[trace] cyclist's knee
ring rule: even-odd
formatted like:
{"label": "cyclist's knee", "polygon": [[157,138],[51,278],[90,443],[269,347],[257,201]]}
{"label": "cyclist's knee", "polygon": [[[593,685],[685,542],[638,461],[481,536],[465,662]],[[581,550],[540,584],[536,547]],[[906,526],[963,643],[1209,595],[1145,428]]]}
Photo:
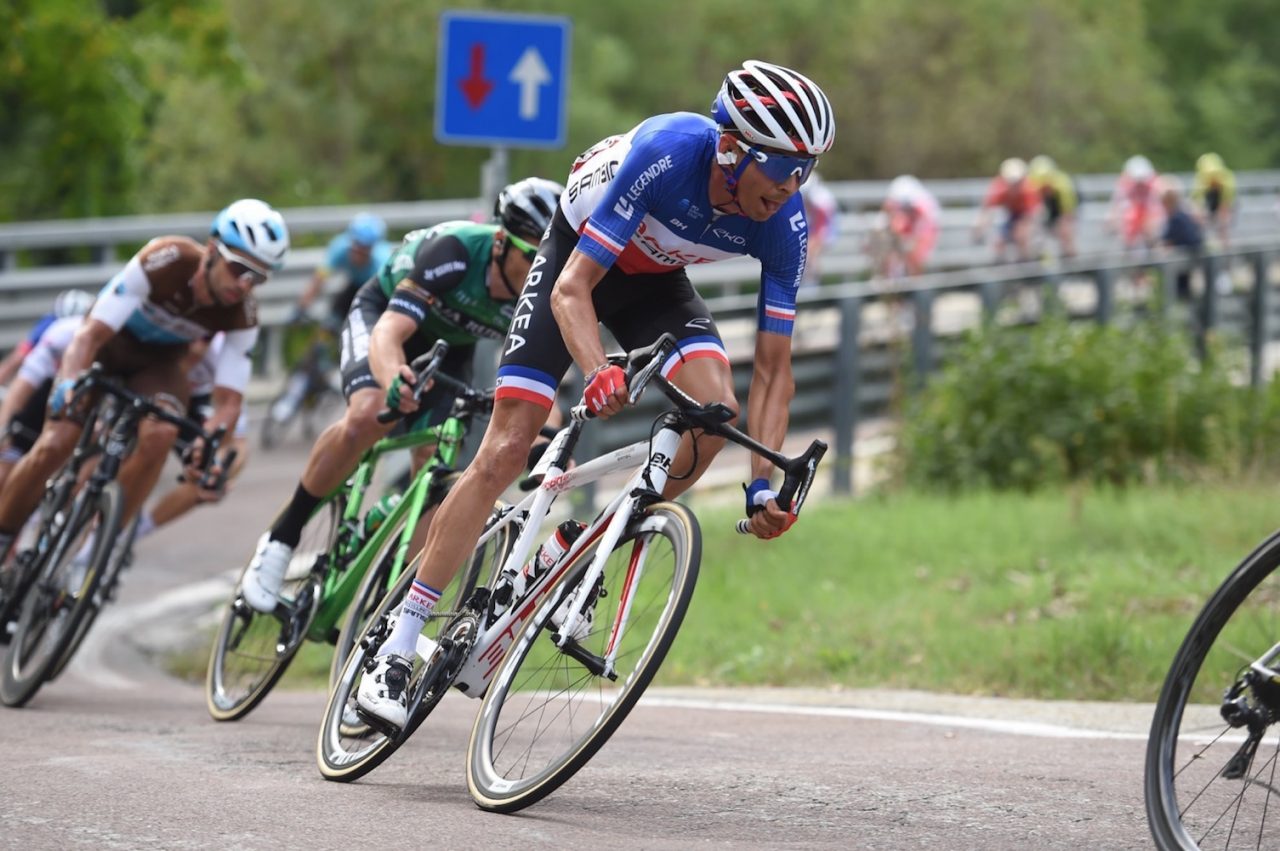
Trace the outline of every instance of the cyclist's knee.
{"label": "cyclist's knee", "polygon": [[179,434],[178,428],[170,423],[152,419],[145,419],[138,425],[136,452],[154,459],[165,456],[177,441]]}
{"label": "cyclist's knee", "polygon": [[72,455],[80,430],[64,420],[47,424],[26,456],[37,469],[51,471],[62,465]]}
{"label": "cyclist's knee", "polygon": [[391,429],[391,425],[377,422],[377,416],[384,408],[380,392],[359,392],[352,397],[342,421],[343,439],[351,444],[364,447],[371,445]]}

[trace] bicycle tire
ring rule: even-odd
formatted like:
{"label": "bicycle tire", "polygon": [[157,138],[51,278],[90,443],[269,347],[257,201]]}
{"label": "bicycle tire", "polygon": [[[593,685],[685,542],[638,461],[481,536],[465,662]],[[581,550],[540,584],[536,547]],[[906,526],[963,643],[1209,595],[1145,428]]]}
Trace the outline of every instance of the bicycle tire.
{"label": "bicycle tire", "polygon": [[330,689],[335,684],[352,649],[367,630],[380,601],[390,592],[392,582],[399,578],[390,575],[402,530],[408,518],[407,514],[398,521],[395,529],[384,542],[382,550],[376,554],[346,612],[335,643],[333,658],[330,668],[329,683]]}
{"label": "bicycle tire", "polygon": [[46,677],[46,681],[52,681],[60,675],[78,650],[93,624],[117,585],[120,573],[131,556],[131,549],[138,524],[138,518],[136,514],[123,533],[117,536],[113,544],[105,567],[91,597],[88,610],[77,626],[76,632],[58,662]]}
{"label": "bicycle tire", "polygon": [[[1242,839],[1251,847],[1275,847],[1280,841],[1280,820],[1267,821],[1267,802],[1274,797],[1280,742],[1274,734],[1266,738],[1266,747],[1245,759],[1242,776],[1228,777],[1227,772],[1244,749],[1240,738],[1248,738],[1223,719],[1224,691],[1240,680],[1250,662],[1264,655],[1280,638],[1274,614],[1276,595],[1280,593],[1280,535],[1279,531],[1266,540],[1225,579],[1200,612],[1174,658],[1154,712],[1145,761],[1144,794],[1149,826],[1158,848],[1167,851],[1229,847],[1234,839]],[[1264,713],[1268,727],[1280,716],[1280,695],[1272,683],[1245,690],[1241,696]],[[1255,786],[1262,787],[1253,801],[1247,793]],[[1190,756],[1179,761],[1180,746]]]}
{"label": "bicycle tire", "polygon": [[[351,782],[364,776],[384,762],[421,726],[447,690],[453,679],[449,675],[440,687],[424,692],[399,736],[389,737],[364,725],[350,723],[359,679],[371,651],[363,645],[373,642],[370,633],[385,625],[384,617],[399,604],[415,574],[407,569],[380,603],[370,619],[365,641],[355,644],[330,692],[318,737],[316,751],[318,768],[325,779],[338,782]],[[518,535],[516,524],[509,524],[482,547],[477,547],[465,566],[445,590],[442,600],[451,602],[426,624],[423,632],[434,639],[453,626],[454,618],[483,576],[493,576],[505,560]],[[439,678],[442,667],[450,661],[436,655],[431,665],[416,660],[411,686],[415,694],[424,688],[423,683]]]}
{"label": "bicycle tire", "polygon": [[[53,546],[49,546],[42,556],[37,556],[34,550],[24,553],[19,550],[19,545],[15,541],[11,570],[20,570],[21,574],[11,581],[11,587],[0,596],[0,630],[18,617],[25,594],[42,566],[42,561],[55,551]],[[42,531],[54,518],[73,504],[73,483],[64,471],[43,498],[38,510],[41,520],[38,524]],[[0,645],[8,642],[8,636],[4,635],[0,637]]]}
{"label": "bicycle tire", "polygon": [[[580,770],[613,734],[653,679],[675,637],[692,598],[700,562],[701,534],[695,517],[682,505],[658,502],[633,520],[611,554],[601,580],[605,593],[596,599],[614,600],[614,605],[596,603],[591,632],[577,643],[600,662],[617,621],[626,618],[616,662],[618,686],[605,690],[605,680],[555,645],[552,615],[563,602],[579,589],[598,547],[595,542],[577,555],[562,580],[516,636],[489,685],[476,718],[468,748],[467,780],[474,802],[484,810],[507,813],[523,809],[550,794]],[[632,572],[637,572],[636,587],[625,612],[621,592]],[[554,724],[566,724],[564,731],[551,732]],[[621,554],[620,564],[611,560]]]}
{"label": "bicycle tire", "polygon": [[283,620],[275,613],[259,613],[242,600],[239,580],[227,604],[212,646],[205,682],[206,705],[212,718],[218,721],[237,721],[256,708],[283,675],[302,644],[318,607],[320,583],[313,566],[316,560],[330,551],[341,522],[344,500],[340,495],[329,500],[317,510],[305,527],[291,564],[306,562],[312,568],[306,574],[284,581],[280,595],[293,598],[298,606],[292,616]]}
{"label": "bicycle tire", "polygon": [[[77,635],[79,623],[87,614],[121,522],[122,497],[118,482],[108,482],[100,493],[84,492],[73,502],[69,521],[62,535],[63,541],[52,551],[57,555],[44,564],[24,599],[16,632],[12,637],[0,671],[0,702],[11,707],[22,707],[34,696]],[[90,557],[81,574],[75,559],[91,534],[97,534]]]}

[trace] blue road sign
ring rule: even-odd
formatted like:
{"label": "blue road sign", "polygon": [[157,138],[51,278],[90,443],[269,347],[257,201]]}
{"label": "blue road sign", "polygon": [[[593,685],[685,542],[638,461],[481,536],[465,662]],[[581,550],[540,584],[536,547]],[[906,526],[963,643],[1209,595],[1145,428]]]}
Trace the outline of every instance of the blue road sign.
{"label": "blue road sign", "polygon": [[445,144],[541,147],[561,147],[565,144],[566,129],[570,21],[566,18],[529,15],[447,11],[441,15],[435,123],[435,137]]}

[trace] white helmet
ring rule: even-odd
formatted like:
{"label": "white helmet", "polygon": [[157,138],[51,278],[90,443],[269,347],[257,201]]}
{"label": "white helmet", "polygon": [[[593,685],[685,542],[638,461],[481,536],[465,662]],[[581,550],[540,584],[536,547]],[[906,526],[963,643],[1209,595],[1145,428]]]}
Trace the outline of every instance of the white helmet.
{"label": "white helmet", "polygon": [[1124,174],[1134,180],[1141,181],[1147,180],[1151,178],[1156,174],[1153,165],[1145,156],[1138,155],[1129,158],[1125,163],[1123,169]]}
{"label": "white helmet", "polygon": [[894,178],[889,185],[887,192],[888,199],[897,203],[914,203],[924,191],[923,186],[919,180],[912,175],[901,175]]}
{"label": "white helmet", "polygon": [[730,72],[726,77],[712,106],[712,116],[722,128],[736,130],[750,144],[815,156],[826,153],[834,141],[834,118],[829,99],[814,82],[799,73],[784,67],[756,60],[747,60],[741,69]]}
{"label": "white helmet", "polygon": [[56,317],[61,318],[87,315],[94,301],[94,296],[81,290],[67,290],[60,293],[55,299],[53,311]]}
{"label": "white helmet", "polygon": [[225,245],[262,264],[264,272],[281,269],[290,245],[289,233],[281,214],[264,202],[256,199],[241,199],[233,203],[216,215],[210,233]]}
{"label": "white helmet", "polygon": [[1015,183],[1025,178],[1027,174],[1027,165],[1023,159],[1015,157],[1004,160],[1000,167],[1000,176],[1007,183]]}

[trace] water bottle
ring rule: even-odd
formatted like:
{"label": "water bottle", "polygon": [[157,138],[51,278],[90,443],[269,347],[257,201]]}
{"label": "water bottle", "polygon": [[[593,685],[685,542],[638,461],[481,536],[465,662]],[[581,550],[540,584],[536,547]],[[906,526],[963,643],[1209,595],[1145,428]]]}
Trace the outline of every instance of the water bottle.
{"label": "water bottle", "polygon": [[366,540],[374,534],[398,504],[401,498],[401,494],[391,493],[384,496],[370,508],[365,517],[364,524],[364,536]]}
{"label": "water bottle", "polygon": [[493,596],[498,603],[504,606],[511,600],[520,601],[537,580],[552,570],[580,535],[586,525],[574,519],[568,519],[559,524],[554,534],[542,544],[532,558],[518,571],[504,570]]}

